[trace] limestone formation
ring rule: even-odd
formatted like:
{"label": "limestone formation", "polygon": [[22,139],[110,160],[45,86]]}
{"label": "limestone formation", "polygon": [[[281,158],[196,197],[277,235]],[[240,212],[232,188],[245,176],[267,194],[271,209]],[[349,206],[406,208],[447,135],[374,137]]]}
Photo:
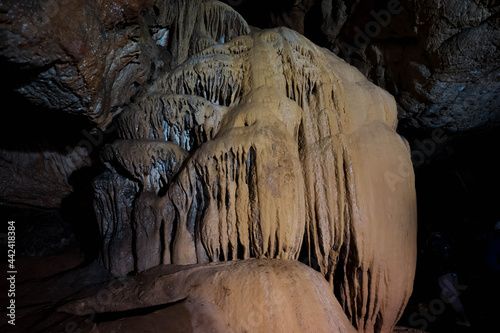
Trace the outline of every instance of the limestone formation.
{"label": "limestone formation", "polygon": [[[369,82],[363,75],[330,52],[315,45],[297,33],[287,29],[259,30],[225,41],[199,27],[204,33],[195,33],[186,60],[154,81],[137,100],[123,111],[116,120],[120,140],[103,150],[102,157],[109,169],[97,183],[96,211],[105,237],[104,261],[114,274],[121,275],[133,270],[142,271],[160,264],[190,265],[250,258],[293,259],[308,257],[316,262],[353,325],[361,332],[389,332],[400,316],[411,293],[416,257],[416,217],[412,167],[406,142],[395,132],[397,114],[394,99],[387,93]],[[116,238],[110,226],[123,229]]]}
{"label": "limestone formation", "polygon": [[[204,265],[184,266],[161,266],[132,278],[108,282],[107,287],[97,291],[97,296],[89,297],[65,305],[58,310],[78,315],[97,314],[114,314],[119,320],[98,323],[93,326],[87,324],[79,327],[84,332],[136,332],[141,331],[158,332],[325,332],[352,333],[356,332],[346,317],[322,276],[310,268],[296,261],[253,259],[247,260]],[[130,318],[120,316],[135,309],[143,314]]]}
{"label": "limestone formation", "polygon": [[[25,1],[4,0],[0,4],[0,65],[3,75],[2,90],[5,104],[17,104],[9,98],[16,92],[33,104],[29,108],[42,119],[41,128],[54,121],[48,116],[57,110],[85,116],[102,129],[106,128],[142,89],[198,51],[215,43],[225,42],[238,35],[248,33],[250,28],[240,16],[223,4],[198,0],[117,0],[110,4],[104,1],[59,0]],[[287,0],[276,2],[253,0],[249,1],[226,1],[257,25],[271,27],[282,25],[303,33],[317,44],[328,48],[355,66],[372,81],[395,96],[398,106],[401,132],[421,139],[429,136],[424,130],[445,129],[449,137],[452,132],[472,133],[472,130],[493,128],[499,124],[499,74],[498,69],[499,5],[496,1],[481,0],[425,1],[395,0],[379,1]],[[1,201],[9,205],[13,202],[44,207],[55,207],[73,188],[64,184],[66,175],[40,172],[36,178],[47,179],[47,183],[30,183],[36,198],[28,191],[10,192]],[[29,175],[31,163],[26,163],[26,156],[1,146],[18,171]],[[10,171],[1,179],[3,188],[26,187],[22,179],[9,177]],[[58,163],[55,169],[66,170],[72,167],[65,155],[51,151]],[[18,133],[25,128],[24,121],[7,126]],[[71,120],[59,120],[70,128]],[[47,149],[33,152],[41,157]],[[0,167],[8,169],[13,167],[7,162]],[[74,133],[80,133],[82,128],[76,126]]]}
{"label": "limestone formation", "polygon": [[72,175],[81,168],[88,167],[91,163],[86,151],[80,147],[77,147],[68,154],[62,154],[56,151],[31,151],[17,152],[10,150],[4,150],[0,149],[0,187],[2,190],[0,196],[0,201],[6,204],[16,205],[19,204],[37,207],[56,208],[60,207],[62,201],[73,192],[74,188],[71,181]]}
{"label": "limestone formation", "polygon": [[320,45],[328,48],[356,67],[372,81],[394,95],[398,104],[399,118],[406,131],[429,131],[435,128],[445,129],[449,134],[494,127],[500,125],[499,100],[500,91],[498,46],[500,41],[499,16],[500,5],[499,1],[481,0],[420,1],[406,0],[366,1],[310,0],[282,0],[278,6],[263,0],[228,2],[243,14],[251,24],[261,27],[284,26],[296,30]]}
{"label": "limestone formation", "polygon": [[[174,318],[197,331],[251,330],[246,316],[254,303],[262,315],[262,331],[391,332],[411,295],[416,259],[416,208],[413,172],[406,140],[396,133],[397,111],[394,98],[331,52],[316,45],[295,31],[285,28],[265,30],[250,28],[243,18],[230,7],[216,1],[116,1],[112,7],[105,2],[49,1],[40,4],[23,4],[1,13],[8,45],[0,50],[3,61],[20,65],[16,70],[37,74],[16,83],[15,90],[37,105],[85,115],[103,130],[112,123],[116,140],[96,150],[106,170],[94,180],[94,207],[102,239],[100,261],[116,276],[139,273],[137,280],[114,296],[112,304],[101,304],[93,297],[83,302],[104,313],[167,305],[173,305],[142,320]],[[120,329],[123,319],[95,325],[101,331]],[[322,278],[297,260],[317,263]],[[78,304],[62,308],[80,315]],[[50,20],[37,22],[38,16]]]}
{"label": "limestone formation", "polygon": [[[104,239],[104,247],[102,253],[102,259],[105,265],[115,274],[124,275],[135,269],[143,270],[164,263],[170,263],[169,249],[161,245],[170,234],[172,227],[171,223],[166,230],[164,223],[161,219],[162,215],[155,216],[155,207],[154,203],[164,192],[186,157],[186,152],[176,144],[162,140],[119,140],[105,147],[102,152],[103,161],[109,170],[95,180],[94,185],[96,192],[95,210],[101,222],[100,227],[101,234]],[[161,235],[160,230],[164,231]]]}

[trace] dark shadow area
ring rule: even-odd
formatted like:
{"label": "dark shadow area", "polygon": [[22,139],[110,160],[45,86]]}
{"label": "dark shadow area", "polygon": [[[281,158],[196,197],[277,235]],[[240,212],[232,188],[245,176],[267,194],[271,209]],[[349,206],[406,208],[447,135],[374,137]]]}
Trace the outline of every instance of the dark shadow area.
{"label": "dark shadow area", "polygon": [[[2,76],[10,80],[0,80],[0,97],[4,106],[4,112],[9,114],[0,124],[0,149],[12,151],[32,152],[49,151],[55,151],[64,154],[68,153],[66,146],[75,147],[81,139],[83,130],[91,131],[94,126],[84,116],[72,114],[61,111],[48,109],[42,106],[33,104],[13,89],[10,79],[15,77],[20,74],[14,73],[2,72]],[[14,84],[17,80],[13,79]]]}
{"label": "dark shadow area", "polygon": [[[422,329],[431,332],[491,332],[498,328],[497,317],[500,312],[500,306],[497,301],[500,297],[499,287],[500,273],[489,266],[487,260],[489,243],[498,236],[498,231],[493,228],[500,219],[500,209],[498,205],[500,201],[500,173],[500,162],[497,157],[500,135],[497,129],[461,136],[448,136],[446,142],[434,142],[435,146],[431,151],[432,143],[424,138],[410,138],[414,158],[418,156],[415,152],[428,150],[427,160],[418,162],[415,167],[418,213],[418,261],[414,291],[400,325]],[[471,327],[460,325],[465,321],[462,315],[456,311],[453,304],[456,297],[447,297],[442,278],[447,272],[452,274],[451,282],[463,307],[465,315]]]}
{"label": "dark shadow area", "polygon": [[246,0],[222,0],[233,8],[239,13],[240,13],[249,25],[263,29],[272,28],[271,23],[271,15],[280,13],[292,7],[293,2],[286,0],[269,1],[259,0],[254,1]]}
{"label": "dark shadow area", "polygon": [[[15,163],[18,153],[20,160],[26,162],[28,154],[40,155],[40,159],[34,156],[33,160],[44,164],[44,154],[49,153],[48,158],[54,153],[66,156],[78,145],[90,152],[89,157],[90,165],[82,168],[69,175],[68,183],[73,190],[71,194],[63,199],[60,207],[47,208],[33,206],[29,203],[0,201],[0,215],[4,221],[16,221],[16,254],[18,258],[37,258],[68,253],[81,253],[85,258],[85,263],[89,263],[97,258],[100,242],[98,227],[93,208],[93,196],[92,179],[103,171],[103,167],[99,160],[100,149],[107,143],[115,140],[115,132],[105,133],[99,130],[84,116],[61,111],[48,109],[39,105],[34,105],[14,90],[29,80],[35,73],[14,64],[6,63],[5,59],[0,59],[0,67],[2,74],[0,97],[6,106],[4,111],[10,115],[0,123],[0,150],[8,153],[8,159],[3,164]],[[63,176],[58,179],[44,179],[51,171],[45,173],[33,168],[32,176],[42,184],[57,184],[62,182]],[[33,188],[33,193],[57,193],[56,185],[48,185],[40,190]],[[16,186],[16,180],[6,180],[2,186]],[[6,242],[1,238],[2,252],[6,256]]]}
{"label": "dark shadow area", "polygon": [[61,204],[61,214],[71,226],[82,252],[85,256],[85,262],[89,263],[97,259],[101,247],[102,241],[99,230],[98,224],[93,207],[94,194],[92,186],[93,179],[103,171],[100,167],[85,167],[74,172],[70,178],[70,184],[74,187],[74,192],[64,199]]}
{"label": "dark shadow area", "polygon": [[97,313],[94,320],[97,323],[111,321],[115,321],[124,318],[128,318],[136,316],[142,316],[150,314],[159,310],[168,309],[166,308],[174,307],[179,304],[183,303],[186,299],[185,298],[178,301],[170,303],[157,305],[158,306],[151,306],[142,308],[138,308],[124,311],[115,312]]}
{"label": "dark shadow area", "polygon": [[[0,215],[5,224],[8,221],[14,221],[15,231],[15,249],[16,259],[24,257],[41,257],[49,255],[56,255],[68,251],[77,251],[77,246],[75,236],[69,224],[63,219],[58,211],[53,209],[40,209],[29,207],[0,206]],[[7,258],[7,240],[2,238],[2,257]]]}

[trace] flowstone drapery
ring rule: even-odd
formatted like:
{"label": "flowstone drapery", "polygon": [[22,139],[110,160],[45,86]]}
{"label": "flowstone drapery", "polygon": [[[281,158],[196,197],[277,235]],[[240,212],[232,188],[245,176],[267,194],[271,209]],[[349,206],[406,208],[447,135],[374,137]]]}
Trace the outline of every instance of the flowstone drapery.
{"label": "flowstone drapery", "polygon": [[200,4],[197,12],[186,16],[183,51],[178,66],[153,82],[135,102],[124,110],[115,120],[119,140],[104,148],[101,155],[108,170],[93,182],[96,192],[95,208],[104,242],[102,261],[115,275],[122,276],[133,271],[141,272],[162,264],[205,266],[213,262],[253,259],[271,259],[292,260],[307,258],[317,264],[350,321],[359,332],[390,332],[401,314],[411,293],[416,259],[416,209],[414,183],[409,151],[405,141],[396,133],[397,113],[393,97],[371,83],[355,69],[325,49],[321,49],[296,32],[284,28],[269,30],[250,29],[238,15],[225,5],[209,1]]}

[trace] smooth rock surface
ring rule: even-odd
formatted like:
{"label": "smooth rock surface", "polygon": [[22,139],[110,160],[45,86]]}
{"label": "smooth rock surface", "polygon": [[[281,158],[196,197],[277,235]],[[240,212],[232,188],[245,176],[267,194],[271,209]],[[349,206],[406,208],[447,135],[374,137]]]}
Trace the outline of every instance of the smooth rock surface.
{"label": "smooth rock surface", "polygon": [[[323,277],[317,272],[299,262],[282,260],[247,260],[195,266],[161,266],[139,275],[132,280],[122,279],[113,284],[113,289],[107,288],[97,292],[97,296],[87,298],[62,306],[58,310],[83,316],[94,311],[98,316],[103,313],[115,313],[119,319],[98,323],[93,327],[92,332],[135,332],[139,331],[158,332],[319,332],[352,333],[356,332],[342,311]],[[150,313],[128,317],[120,318],[120,313],[151,309]],[[106,302],[100,296],[106,294]]]}

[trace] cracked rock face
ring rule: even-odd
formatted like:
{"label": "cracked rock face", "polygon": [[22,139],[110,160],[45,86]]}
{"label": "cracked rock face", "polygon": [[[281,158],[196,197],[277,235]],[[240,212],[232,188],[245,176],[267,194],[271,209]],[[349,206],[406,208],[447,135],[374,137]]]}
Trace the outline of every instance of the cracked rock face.
{"label": "cracked rock face", "polygon": [[[106,147],[100,156],[109,169],[96,182],[96,211],[105,243],[102,254],[103,262],[115,275],[124,275],[131,271],[143,271],[160,264],[203,265],[214,262],[253,259],[293,260],[305,257],[315,261],[354,327],[361,332],[386,332],[391,330],[400,316],[411,293],[416,259],[416,209],[413,173],[407,144],[395,131],[397,120],[396,105],[392,96],[368,81],[363,75],[327,50],[320,48],[290,29],[258,30],[240,29],[238,34],[222,38],[220,28],[209,30],[203,25],[214,12],[230,11],[229,7],[208,1],[192,19],[193,37],[186,60],[150,84],[141,96],[118,116],[116,123],[120,140]],[[241,28],[242,22],[239,17],[234,25]]]}
{"label": "cracked rock face", "polygon": [[152,1],[114,1],[112,5],[102,1],[50,0],[32,2],[20,2],[7,0],[1,3],[2,26],[1,35],[3,42],[1,54],[6,64],[18,77],[15,81],[15,90],[35,104],[46,107],[85,115],[97,123],[105,125],[110,122],[113,110],[122,105],[137,91],[138,84],[142,83],[148,76],[152,59],[146,52],[148,45],[139,41],[146,41],[144,25],[139,16],[141,11],[152,4]]}

